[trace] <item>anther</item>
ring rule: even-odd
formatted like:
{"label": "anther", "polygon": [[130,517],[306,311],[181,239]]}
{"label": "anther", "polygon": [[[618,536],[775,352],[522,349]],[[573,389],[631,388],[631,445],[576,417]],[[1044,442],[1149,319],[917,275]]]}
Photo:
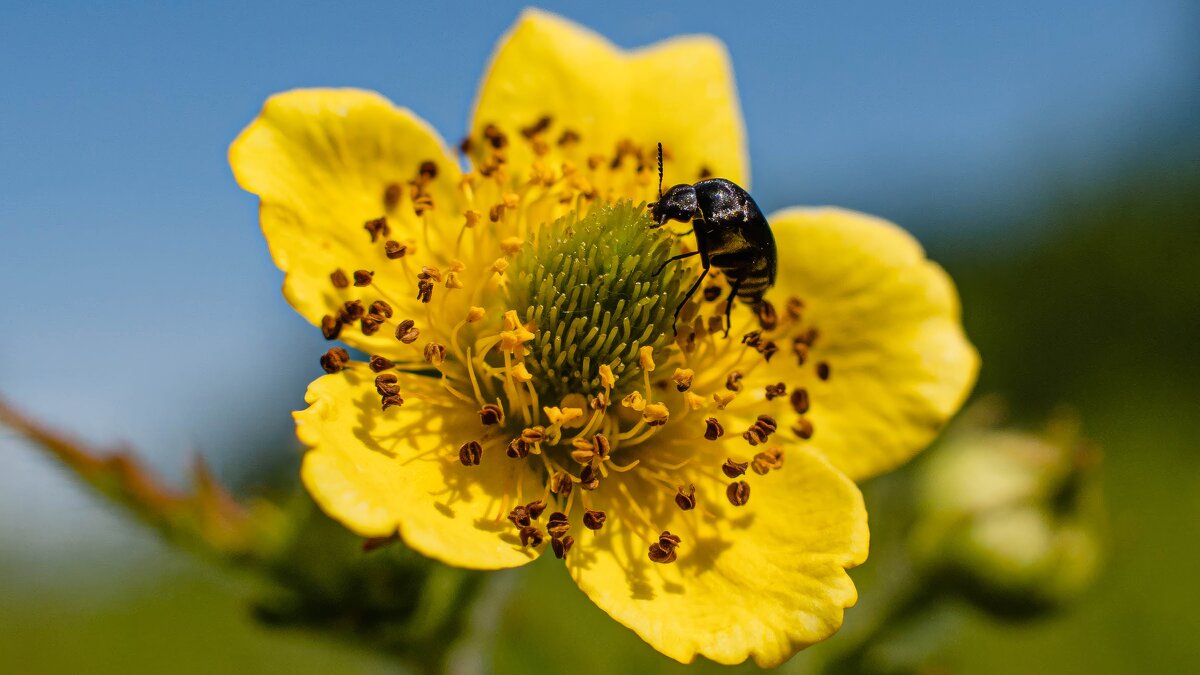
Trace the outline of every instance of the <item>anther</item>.
{"label": "anther", "polygon": [[399,393],[400,389],[398,385],[398,378],[395,374],[389,373],[378,374],[374,381],[376,389],[380,396],[391,396]]}
{"label": "anther", "polygon": [[334,287],[341,289],[346,288],[351,284],[346,274],[342,269],[338,268],[333,271],[330,275],[331,282]]}
{"label": "anther", "polygon": [[673,374],[672,379],[676,386],[677,390],[682,393],[690,389],[694,376],[694,369],[677,368]]}
{"label": "anther", "polygon": [[547,506],[545,502],[540,499],[526,504],[525,508],[529,515],[529,517],[536,521],[545,510]]}
{"label": "anther", "polygon": [[676,548],[682,542],[679,536],[671,534],[669,531],[664,531],[659,535],[658,542],[652,543],[649,549],[649,557],[651,561],[664,564],[673,562],[677,559]]}
{"label": "anther", "polygon": [[684,392],[684,399],[685,403],[689,409],[694,411],[703,408],[705,404],[705,399],[701,396],[693,392]]}
{"label": "anther", "polygon": [[730,372],[726,380],[725,385],[726,389],[733,392],[741,392],[743,387],[741,383],[743,376],[741,372],[737,370]]}
{"label": "anther", "polygon": [[356,270],[353,274],[354,282],[354,286],[359,287],[365,287],[371,284],[374,273],[373,271],[363,270]]}
{"label": "anther", "polygon": [[539,425],[523,429],[521,433],[521,439],[525,442],[530,445],[544,441],[546,438],[545,428]]}
{"label": "anther", "polygon": [[765,389],[765,395],[767,400],[769,401],[782,396],[786,395],[786,383],[780,382],[775,384],[767,385]]}
{"label": "anther", "polygon": [[348,352],[344,349],[339,347],[335,347],[328,350],[320,359],[320,364],[325,372],[331,374],[336,373],[346,368],[350,359]]}
{"label": "anther", "polygon": [[509,444],[506,450],[506,455],[512,459],[523,459],[527,457],[529,453],[529,447],[521,438],[514,438]]}
{"label": "anther", "polygon": [[324,315],[321,321],[321,330],[323,335],[326,340],[336,340],[340,333],[342,327],[342,323],[338,319],[331,315]]}
{"label": "anther", "polygon": [[704,438],[711,441],[714,441],[721,437],[724,433],[723,427],[717,419],[713,417],[710,417],[705,420],[706,430],[705,428]]}
{"label": "anther", "polygon": [[809,345],[800,338],[796,338],[793,342],[793,351],[797,359],[798,365],[803,365],[807,360],[809,352]]}
{"label": "anther", "polygon": [[572,129],[565,129],[558,139],[557,144],[560,146],[564,146],[576,143],[580,141],[580,135]]}
{"label": "anther", "polygon": [[586,528],[595,531],[602,528],[607,518],[606,514],[602,511],[585,509],[582,521]]}
{"label": "anther", "polygon": [[383,202],[384,206],[387,211],[393,211],[400,201],[402,193],[402,189],[400,185],[396,183],[389,183],[384,190]]}
{"label": "anther", "polygon": [[742,436],[751,446],[755,446],[765,442],[770,435],[776,431],[777,425],[774,419],[767,415],[759,415],[756,421]]}
{"label": "anther", "polygon": [[574,484],[569,474],[564,471],[557,471],[550,478],[550,488],[551,492],[562,497],[566,497],[572,492]]}
{"label": "anther", "polygon": [[404,257],[407,252],[407,247],[399,242],[393,240],[389,240],[384,243],[384,248],[385,254],[388,259],[399,259]]}
{"label": "anther", "polygon": [[756,349],[761,345],[762,339],[760,330],[755,330],[747,333],[742,337],[741,342],[743,344]]}
{"label": "anther", "polygon": [[774,306],[768,301],[762,299],[757,308],[757,313],[760,325],[763,329],[769,331],[775,328],[778,323],[778,317]]}
{"label": "anther", "polygon": [[375,300],[370,306],[367,313],[384,319],[391,318],[393,315],[393,311],[390,305],[384,301],[380,300]]}
{"label": "anther", "polygon": [[551,538],[551,547],[556,558],[562,560],[574,544],[574,538],[570,535],[566,535],[559,538]]}
{"label": "anther", "polygon": [[734,506],[742,506],[748,502],[750,495],[750,485],[745,481],[738,481],[730,484],[727,488],[726,495],[728,500]]}
{"label": "anther", "polygon": [[797,320],[801,318],[802,311],[804,307],[804,303],[798,297],[790,297],[786,300],[785,311],[789,319],[793,320]]}
{"label": "anther", "polygon": [[548,518],[546,529],[548,534],[553,538],[557,540],[568,533],[570,526],[568,518],[566,514],[561,512],[552,512]]}
{"label": "anther", "polygon": [[482,406],[478,412],[482,424],[486,426],[494,425],[502,422],[504,418],[503,410],[499,405],[489,403]]}
{"label": "anther", "polygon": [[718,410],[724,410],[730,402],[732,402],[736,397],[736,393],[728,391],[719,391],[714,393],[712,397]]}
{"label": "anther", "polygon": [[422,266],[421,271],[417,274],[418,279],[424,280],[428,279],[437,282],[442,280],[441,272],[438,267],[430,266]]}
{"label": "anther", "polygon": [[659,403],[652,403],[645,405],[643,412],[643,420],[651,427],[656,427],[665,425],[669,418],[669,410],[666,405]]}
{"label": "anther", "polygon": [[374,334],[378,331],[384,320],[383,318],[377,315],[369,315],[361,318],[361,330],[363,334],[368,336]]}
{"label": "anther", "polygon": [[792,392],[790,399],[791,405],[795,412],[802,415],[808,412],[810,405],[809,395],[805,388],[798,388]]}
{"label": "anther", "polygon": [[391,360],[379,355],[371,355],[368,364],[371,371],[378,373],[393,368],[395,364]]}
{"label": "anther", "polygon": [[601,386],[607,389],[612,389],[615,385],[615,379],[614,374],[611,368],[608,364],[602,364],[598,366],[598,372]]}
{"label": "anther", "polygon": [[531,525],[533,519],[526,506],[518,505],[511,510],[507,517],[508,520],[513,523],[516,527],[521,528],[527,527]]}
{"label": "anther", "polygon": [[535,548],[541,545],[544,540],[544,536],[539,529],[533,526],[521,528],[519,534],[522,545]]}
{"label": "anther", "polygon": [[404,319],[398,325],[395,334],[396,339],[405,344],[411,344],[419,338],[420,332],[415,326],[415,322],[410,319]]}
{"label": "anther", "polygon": [[[380,236],[387,237],[390,233],[390,229],[385,216],[380,218],[369,220],[364,223],[363,227],[370,234],[371,242],[376,242]],[[387,195],[385,192],[385,203],[387,199]]]}
{"label": "anther", "polygon": [[418,291],[416,297],[424,303],[427,303],[431,301],[434,283],[426,279],[418,280]]}
{"label": "anther", "polygon": [[436,163],[430,160],[424,160],[419,167],[419,176],[427,181],[435,178],[438,174],[438,167]]}
{"label": "anther", "polygon": [[398,407],[402,405],[404,401],[402,397],[398,394],[394,395],[382,397],[381,406],[383,411],[385,411],[391,407]]}
{"label": "anther", "polygon": [[641,412],[646,406],[646,402],[640,391],[633,391],[622,398],[621,403],[622,406]]}
{"label": "anther", "polygon": [[695,497],[695,485],[690,483],[687,487],[681,486],[677,488],[677,493],[674,498],[675,502],[680,509],[684,511],[693,510],[696,506],[697,501]]}
{"label": "anther", "polygon": [[543,116],[531,125],[521,129],[521,133],[526,139],[530,139],[548,129],[552,121],[550,116]]}
{"label": "anther", "polygon": [[603,434],[595,434],[593,437],[593,443],[595,450],[596,456],[602,460],[608,459],[611,451],[611,441]]}
{"label": "anther", "polygon": [[599,488],[599,472],[590,464],[584,466],[580,473],[580,487],[585,490],[591,491]]}
{"label": "anther", "polygon": [[703,291],[703,299],[709,302],[713,302],[719,299],[722,293],[721,287],[717,286],[708,286]]}
{"label": "anther", "polygon": [[429,342],[425,347],[423,351],[423,355],[426,361],[436,366],[440,366],[444,362],[446,353],[446,348],[442,345],[435,342]]}
{"label": "anther", "polygon": [[343,324],[349,324],[359,320],[365,315],[365,310],[360,300],[352,300],[344,303],[338,318]]}
{"label": "anther", "polygon": [[773,469],[778,469],[782,467],[782,448],[775,447],[756,454],[751,463],[751,467],[758,475],[764,475]]}
{"label": "anther", "polygon": [[732,458],[728,458],[721,468],[723,473],[729,478],[733,479],[744,475],[749,465],[749,462],[735,462]]}
{"label": "anther", "polygon": [[779,351],[779,349],[775,342],[768,340],[763,343],[757,350],[764,356],[765,361],[769,362],[772,356]]}
{"label": "anther", "polygon": [[484,307],[472,306],[469,310],[466,318],[467,322],[472,323],[477,322],[484,318],[485,314]]}
{"label": "anther", "polygon": [[482,446],[478,441],[472,440],[462,445],[459,450],[459,460],[463,466],[476,466],[480,464],[482,455]]}
{"label": "anther", "polygon": [[498,203],[489,208],[489,218],[492,223],[499,222],[503,217],[505,206],[503,203]]}
{"label": "anther", "polygon": [[640,348],[638,352],[639,364],[642,370],[646,372],[653,372],[655,369],[655,363],[653,359],[653,347],[648,345]]}
{"label": "anther", "polygon": [[495,149],[503,149],[507,144],[507,137],[495,124],[487,124],[483,130],[482,135],[491,145]]}
{"label": "anther", "polygon": [[792,429],[795,434],[802,439],[806,440],[811,439],[814,433],[814,428],[812,422],[805,417],[800,417],[793,426]]}
{"label": "anther", "polygon": [[827,362],[822,361],[817,364],[816,369],[816,373],[818,378],[823,381],[827,381],[831,375],[830,366]]}

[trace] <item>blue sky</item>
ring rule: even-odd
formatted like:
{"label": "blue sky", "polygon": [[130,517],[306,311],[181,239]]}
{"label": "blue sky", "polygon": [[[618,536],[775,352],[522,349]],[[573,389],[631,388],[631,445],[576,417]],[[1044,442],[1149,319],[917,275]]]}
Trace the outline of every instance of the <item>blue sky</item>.
{"label": "blue sky", "polygon": [[[205,3],[4,3],[0,13],[0,288],[5,330],[0,333],[0,393],[50,421],[98,440],[128,440],[171,476],[197,448],[228,469],[247,448],[246,435],[284,444],[291,435],[287,412],[301,405],[304,382],[316,375],[322,340],[287,308],[257,227],[255,199],[236,188],[225,161],[226,146],[272,92],[300,86],[355,86],[375,89],[424,116],[453,141],[464,128],[478,79],[495,42],[521,9],[515,3]],[[767,210],[798,203],[836,203],[893,217],[925,239],[945,234],[946,223],[969,235],[1000,222],[996,215],[1032,208],[1049,186],[1082,182],[1105,172],[1119,159],[1158,144],[1169,146],[1181,120],[1195,119],[1200,79],[1196,9],[1188,2],[1016,1],[998,3],[922,2],[839,3],[617,2],[548,6],[630,48],[680,33],[713,33],[726,42],[733,58],[748,129],[756,198]],[[65,524],[96,531],[96,510],[46,463],[1,434],[0,513],[28,512],[22,519],[0,516],[0,540],[20,536],[33,556],[52,549]]]}

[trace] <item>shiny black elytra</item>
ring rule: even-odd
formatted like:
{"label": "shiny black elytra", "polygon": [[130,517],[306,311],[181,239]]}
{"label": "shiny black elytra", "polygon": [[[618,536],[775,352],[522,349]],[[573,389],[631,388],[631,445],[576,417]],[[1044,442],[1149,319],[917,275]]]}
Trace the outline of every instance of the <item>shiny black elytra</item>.
{"label": "shiny black elytra", "polygon": [[659,200],[648,205],[657,228],[672,220],[692,223],[698,251],[676,255],[666,261],[655,274],[661,273],[667,263],[697,255],[701,257],[703,271],[674,311],[673,330],[677,333],[675,323],[682,308],[695,293],[714,265],[729,279],[730,290],[725,307],[725,337],[728,337],[732,304],[735,297],[749,305],[757,314],[762,306],[764,293],[776,282],[777,250],[769,224],[752,198],[744,189],[729,180],[718,178],[703,180],[692,185],[680,184],[662,192],[663,167],[662,146],[658,143]]}

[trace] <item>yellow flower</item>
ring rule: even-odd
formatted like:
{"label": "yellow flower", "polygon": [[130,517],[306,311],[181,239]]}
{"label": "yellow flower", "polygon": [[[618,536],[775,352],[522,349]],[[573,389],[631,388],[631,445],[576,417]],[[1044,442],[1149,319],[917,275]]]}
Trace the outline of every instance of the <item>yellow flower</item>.
{"label": "yellow flower", "polygon": [[695,240],[652,227],[644,205],[658,194],[656,143],[663,143],[667,181],[686,184],[712,174],[749,187],[741,119],[725,50],[714,38],[687,36],[628,53],[558,17],[530,10],[502,41],[482,86],[464,151],[471,163],[467,173],[427,123],[373,93],[354,90],[298,90],[274,96],[231,147],[230,160],[240,185],[261,197],[261,223],[290,303],[327,335],[371,356],[364,364],[336,347],[321,361],[329,374],[313,382],[295,422],[306,447],[302,480],[324,510],[364,538],[398,534],[411,548],[452,565],[490,570],[524,564],[550,548],[595,603],[666,655],[687,663],[699,654],[723,663],[777,664],[836,631],[857,593],[845,570],[866,559],[868,539],[865,508],[854,481],[889,470],[920,450],[959,406],[974,378],[978,359],[962,332],[954,286],[908,235],[883,220],[839,209],[791,209],[769,216],[780,252],[777,284],[766,294],[771,317],[735,305],[729,339],[722,337],[724,279],[718,274],[681,310],[674,333],[672,316],[700,269],[679,261],[656,273],[671,254]]}

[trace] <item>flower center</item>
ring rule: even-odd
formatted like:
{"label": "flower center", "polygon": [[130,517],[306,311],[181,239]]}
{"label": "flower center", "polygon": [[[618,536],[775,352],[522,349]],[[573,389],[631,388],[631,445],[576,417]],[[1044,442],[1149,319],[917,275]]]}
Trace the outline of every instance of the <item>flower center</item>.
{"label": "flower center", "polygon": [[545,327],[529,345],[531,351],[525,361],[542,401],[559,402],[569,394],[589,396],[602,389],[598,367],[606,363],[617,380],[613,390],[619,396],[640,385],[641,371],[637,356],[641,347],[664,348],[672,341],[670,331],[675,309],[683,300],[681,267],[666,265],[673,244],[669,235],[654,227],[643,206],[626,201],[611,205],[599,205],[581,219],[575,212],[553,223],[544,224],[534,237],[534,245],[525,247],[517,258],[509,302],[529,322]]}

